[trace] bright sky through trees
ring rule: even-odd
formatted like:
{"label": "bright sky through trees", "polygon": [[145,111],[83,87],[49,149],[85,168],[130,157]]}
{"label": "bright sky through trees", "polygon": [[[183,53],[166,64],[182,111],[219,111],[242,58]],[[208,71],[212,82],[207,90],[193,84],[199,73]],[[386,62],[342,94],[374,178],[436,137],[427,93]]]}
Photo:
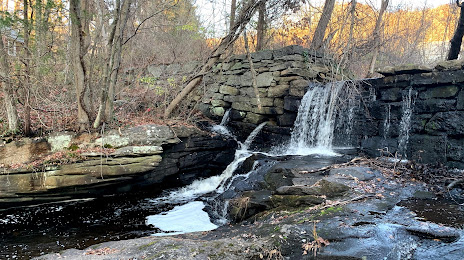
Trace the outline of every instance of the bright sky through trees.
{"label": "bright sky through trees", "polygon": [[[228,0],[217,1],[211,0],[197,0],[193,3],[197,6],[198,14],[203,24],[208,32],[208,35],[212,37],[219,37],[225,32],[224,29],[227,25],[227,21],[225,18],[230,9],[230,1]],[[430,7],[436,7],[444,4],[455,3],[455,0],[414,0],[410,1],[406,0],[390,0],[390,8],[396,9],[404,7],[409,7],[420,8],[425,6]],[[359,0],[359,2],[376,6],[379,9],[381,0]],[[308,2],[313,5],[323,5],[324,0],[309,0]],[[337,2],[342,2],[347,3],[351,0],[338,0]]]}

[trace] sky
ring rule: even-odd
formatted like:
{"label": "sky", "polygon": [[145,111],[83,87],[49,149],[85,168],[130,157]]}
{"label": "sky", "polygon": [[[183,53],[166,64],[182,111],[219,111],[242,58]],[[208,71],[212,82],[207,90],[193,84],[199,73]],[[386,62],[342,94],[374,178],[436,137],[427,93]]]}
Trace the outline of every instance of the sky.
{"label": "sky", "polygon": [[[209,33],[210,36],[217,37],[223,33],[223,28],[226,28],[226,23],[225,14],[230,10],[230,0],[194,0],[194,4],[198,7],[200,18]],[[420,8],[426,5],[429,7],[436,7],[440,5],[451,3],[455,4],[455,0],[390,0],[389,7],[395,9],[402,6],[411,6],[416,8]],[[381,0],[357,0],[361,3],[370,3],[380,9]],[[306,0],[315,5],[322,5],[325,0]],[[337,0],[337,2],[348,2],[351,0]]]}

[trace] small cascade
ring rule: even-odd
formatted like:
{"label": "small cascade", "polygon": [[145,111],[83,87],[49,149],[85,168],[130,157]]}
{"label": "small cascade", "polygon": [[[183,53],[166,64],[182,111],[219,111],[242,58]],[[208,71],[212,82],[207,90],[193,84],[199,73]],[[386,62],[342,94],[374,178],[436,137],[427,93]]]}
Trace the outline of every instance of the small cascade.
{"label": "small cascade", "polygon": [[413,92],[412,88],[409,88],[408,92],[403,94],[402,109],[402,116],[400,124],[400,131],[398,147],[398,153],[402,158],[407,158],[407,147],[409,139],[409,134],[411,126],[411,120],[414,103]]}
{"label": "small cascade", "polygon": [[292,133],[290,142],[285,153],[290,154],[296,154],[305,155],[318,153],[330,155],[335,155],[332,149],[332,142],[334,134],[334,128],[336,116],[336,110],[339,95],[345,83],[346,82],[336,82],[323,85],[315,82],[309,89],[302,99]]}
{"label": "small cascade", "polygon": [[[159,205],[168,204],[182,204],[167,212],[146,217],[146,224],[155,226],[164,232],[155,234],[157,236],[180,234],[198,231],[208,231],[219,227],[212,223],[208,215],[204,210],[206,204],[217,203],[214,199],[230,188],[230,180],[237,168],[248,158],[253,154],[248,149],[257,135],[265,125],[266,121],[255,128],[244,142],[240,144],[239,149],[237,149],[233,162],[228,165],[221,175],[195,181],[191,184],[187,186],[171,192],[167,195],[150,201]],[[216,223],[224,225],[227,221],[226,217],[227,211],[227,203],[222,203],[215,206],[217,212],[213,212],[216,218]],[[214,193],[206,202],[194,200],[208,193]]]}
{"label": "small cascade", "polygon": [[386,140],[388,135],[391,124],[391,105],[387,105],[389,106],[386,106],[386,116],[383,125],[384,129],[383,134],[383,139]]}
{"label": "small cascade", "polygon": [[230,113],[231,109],[228,109],[224,114],[222,119],[219,125],[215,125],[210,129],[214,132],[228,136],[232,136],[232,135],[228,128],[226,127],[228,122],[229,122],[230,117]]}
{"label": "small cascade", "polygon": [[265,126],[266,122],[264,122],[254,129],[245,141],[236,151],[234,160],[228,165],[221,175],[209,177],[209,178],[197,180],[191,184],[177,190],[171,192],[165,196],[150,201],[160,204],[167,204],[165,203],[176,204],[183,203],[191,201],[207,193],[214,192],[219,194],[224,192],[225,190],[226,181],[231,177],[235,171],[246,159],[253,154],[249,151],[248,152],[249,147],[260,130]]}

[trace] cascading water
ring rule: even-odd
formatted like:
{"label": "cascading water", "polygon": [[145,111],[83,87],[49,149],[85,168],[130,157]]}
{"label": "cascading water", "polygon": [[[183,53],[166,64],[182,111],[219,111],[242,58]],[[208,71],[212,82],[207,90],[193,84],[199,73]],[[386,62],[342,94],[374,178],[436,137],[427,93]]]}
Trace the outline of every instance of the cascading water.
{"label": "cascading water", "polygon": [[[226,191],[228,187],[227,182],[233,175],[236,170],[252,153],[248,149],[259,132],[265,126],[266,121],[255,128],[244,142],[240,143],[239,147],[236,151],[233,162],[228,165],[221,175],[195,181],[191,184],[187,186],[171,192],[165,196],[151,200],[152,203],[161,204],[185,204],[180,206],[176,206],[173,210],[160,214],[152,216],[148,216],[146,220],[146,224],[155,226],[166,232],[176,232],[174,233],[160,233],[156,235],[175,234],[197,231],[207,231],[218,227],[210,222],[209,218],[203,209],[205,206],[204,202],[194,200],[203,195],[214,192],[216,197]],[[200,225],[192,231],[190,222],[195,221]],[[177,226],[169,226],[170,222],[175,222]],[[183,213],[188,212],[188,214]]]}
{"label": "cascading water", "polygon": [[391,124],[391,105],[387,105],[389,106],[386,106],[386,116],[383,125],[384,128],[383,135],[384,140],[386,140],[388,136],[389,131]]}
{"label": "cascading water", "polygon": [[229,121],[230,117],[230,113],[231,109],[228,109],[224,114],[222,119],[219,125],[215,125],[210,129],[214,132],[228,136],[232,136],[231,132],[230,132],[226,126]]}
{"label": "cascading water", "polygon": [[409,88],[408,93],[403,93],[402,110],[402,116],[400,124],[400,131],[398,147],[398,153],[402,158],[407,158],[407,147],[409,139],[409,134],[411,126],[411,121],[412,113],[414,102],[413,92],[412,88]]}
{"label": "cascading water", "polygon": [[313,83],[302,99],[291,136],[290,142],[284,153],[289,154],[307,155],[317,153],[329,155],[333,155],[337,154],[332,149],[332,142],[334,134],[334,128],[336,117],[336,108],[339,95],[345,83],[346,82],[335,82],[324,85],[317,83]]}

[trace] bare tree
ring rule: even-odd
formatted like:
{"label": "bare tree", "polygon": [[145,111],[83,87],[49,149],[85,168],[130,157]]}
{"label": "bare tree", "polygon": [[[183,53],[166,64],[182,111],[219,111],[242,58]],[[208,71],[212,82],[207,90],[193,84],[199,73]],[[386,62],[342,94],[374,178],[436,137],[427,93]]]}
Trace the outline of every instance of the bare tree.
{"label": "bare tree", "polygon": [[462,41],[462,39],[464,35],[464,5],[460,0],[456,0],[456,3],[459,8],[460,6],[460,16],[458,22],[458,24],[454,33],[453,37],[450,42],[451,42],[450,51],[449,49],[447,60],[453,60],[458,58],[460,52]]}
{"label": "bare tree", "polygon": [[124,0],[121,7],[121,0],[116,0],[115,8],[113,12],[113,19],[107,44],[107,52],[108,56],[106,65],[105,66],[105,72],[104,83],[102,87],[101,100],[97,116],[92,127],[96,128],[100,125],[102,121],[106,121],[112,119],[114,94],[121,61],[121,56],[123,41],[124,31],[127,23],[129,11],[132,0]]}
{"label": "bare tree", "polygon": [[264,1],[259,5],[258,10],[258,17],[257,32],[256,51],[259,51],[264,49],[265,42],[266,22],[266,1]]}
{"label": "bare tree", "polygon": [[172,112],[178,105],[193,89],[200,84],[204,76],[212,67],[219,59],[222,54],[234,43],[241,34],[261,3],[266,0],[248,0],[242,7],[233,27],[230,31],[226,36],[222,38],[218,46],[214,49],[209,57],[198,73],[190,79],[185,87],[174,99],[165,110],[164,117],[169,118]]}
{"label": "bare tree", "polygon": [[19,123],[17,110],[16,105],[14,98],[14,93],[12,83],[10,77],[10,67],[8,59],[8,54],[3,43],[3,36],[1,28],[0,30],[0,83],[2,83],[2,90],[4,94],[4,101],[8,119],[8,130],[11,132],[15,132],[19,130]]}
{"label": "bare tree", "polygon": [[229,22],[229,32],[233,27],[235,22],[235,18],[237,9],[237,4],[236,0],[232,0],[231,3],[230,15]]}
{"label": "bare tree", "polygon": [[74,79],[74,84],[78,107],[78,119],[77,117],[79,131],[85,131],[89,126],[89,115],[86,109],[86,88],[88,87],[84,57],[87,52],[87,45],[85,41],[86,29],[88,25],[88,14],[86,10],[87,0],[70,0],[71,31],[71,61],[73,69]]}
{"label": "bare tree", "polygon": [[377,58],[378,57],[381,40],[381,34],[382,22],[383,16],[388,6],[389,2],[389,0],[382,0],[381,5],[378,16],[376,21],[375,26],[373,33],[374,50],[372,56],[367,77],[369,77],[373,75]]}
{"label": "bare tree", "polygon": [[325,2],[321,17],[316,28],[311,44],[311,48],[315,49],[319,49],[323,46],[325,37],[325,33],[328,25],[330,21],[333,11],[335,3],[335,0],[325,0]]}

